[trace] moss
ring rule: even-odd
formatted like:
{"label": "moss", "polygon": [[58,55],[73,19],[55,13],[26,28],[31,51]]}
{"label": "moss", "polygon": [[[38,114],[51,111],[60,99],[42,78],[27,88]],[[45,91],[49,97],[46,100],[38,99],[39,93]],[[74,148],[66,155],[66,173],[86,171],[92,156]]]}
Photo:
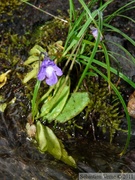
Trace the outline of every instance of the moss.
{"label": "moss", "polygon": [[22,4],[23,3],[19,0],[1,0],[0,3],[0,12],[1,14],[6,13],[8,13],[8,15],[12,15],[12,13],[16,8]]}
{"label": "moss", "polygon": [[32,36],[31,43],[32,41],[33,45],[37,44],[44,48],[48,53],[51,56],[55,56],[55,58],[60,58],[62,54],[63,50],[63,44],[65,41],[67,36],[69,24],[68,23],[64,23],[61,21],[57,19],[52,19],[54,20],[44,23],[46,24],[36,29]]}
{"label": "moss", "polygon": [[10,65],[10,68],[15,66],[19,60],[21,63],[22,59],[22,56],[26,56],[27,54],[27,47],[29,43],[29,42],[26,38],[24,34],[24,36],[20,36],[16,34],[11,34],[9,31],[8,33],[4,33],[2,39],[0,55],[1,60],[6,61],[8,61]]}
{"label": "moss", "polygon": [[101,128],[104,134],[108,132],[110,133],[110,142],[112,142],[113,138],[117,131],[125,131],[120,126],[122,122],[123,113],[121,113],[121,107],[120,102],[115,93],[111,90],[111,94],[109,91],[108,87],[108,83],[103,80],[100,82],[95,81],[97,82],[90,80],[92,81],[86,82],[89,84],[88,89],[89,89],[91,102],[87,110],[87,117],[88,115],[88,118],[90,113],[93,121],[96,126]]}

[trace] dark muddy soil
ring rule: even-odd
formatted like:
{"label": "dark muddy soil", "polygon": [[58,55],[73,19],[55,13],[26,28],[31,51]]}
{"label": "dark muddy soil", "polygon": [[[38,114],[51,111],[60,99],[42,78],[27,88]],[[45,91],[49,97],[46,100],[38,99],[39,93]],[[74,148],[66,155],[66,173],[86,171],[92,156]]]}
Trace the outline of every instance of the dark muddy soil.
{"label": "dark muddy soil", "polygon": [[[0,179],[9,180],[13,179],[18,180],[33,180],[49,180],[54,179],[56,180],[77,179],[79,172],[131,172],[135,171],[135,153],[134,138],[135,124],[133,119],[132,132],[132,139],[129,151],[126,155],[121,158],[118,155],[122,147],[121,139],[125,140],[126,135],[117,134],[116,140],[113,145],[109,145],[106,137],[100,138],[96,141],[90,141],[86,138],[81,137],[77,139],[73,138],[66,142],[65,145],[70,154],[78,160],[78,168],[74,169],[55,159],[48,154],[43,154],[39,153],[35,146],[30,142],[26,135],[25,126],[27,121],[27,117],[31,110],[30,103],[30,95],[26,95],[28,90],[25,88],[20,79],[20,74],[23,74],[27,70],[22,66],[23,62],[28,56],[28,52],[31,47],[22,37],[27,33],[27,38],[31,38],[31,33],[39,26],[52,19],[53,18],[27,5],[21,4],[14,8],[10,5],[8,5],[2,9],[2,13],[0,14],[1,20],[0,26],[1,32],[0,38],[1,40],[1,47],[7,46],[5,49],[5,56],[3,56],[3,52],[0,52],[0,74],[7,71],[9,69],[11,69],[8,79],[8,83],[0,89],[0,93],[5,99],[0,103],[9,102],[15,98],[16,98],[15,103],[10,103],[4,112],[0,113],[0,167]],[[43,9],[55,15],[61,14],[61,15],[66,17],[68,14],[68,1],[63,2],[63,0],[35,0],[31,1],[34,5]],[[135,23],[125,20],[121,17],[118,17],[113,20],[112,24],[124,32],[129,36],[135,40]],[[113,33],[108,36],[120,40],[122,45],[135,56],[134,47],[119,36]],[[104,14],[110,13],[117,9],[129,1],[125,0],[126,1],[114,1],[108,8]],[[9,48],[11,40],[14,34],[18,35],[20,39],[17,41],[19,48],[16,46]],[[135,66],[128,70],[124,70],[130,78],[134,78]],[[134,19],[135,10],[131,11],[127,11],[125,14]],[[76,9],[80,4],[75,0]],[[127,92],[127,96],[133,91],[132,87],[131,90]],[[14,61],[14,57],[18,57],[18,61]],[[127,63],[122,66],[127,68]],[[21,46],[21,43],[27,46]]]}

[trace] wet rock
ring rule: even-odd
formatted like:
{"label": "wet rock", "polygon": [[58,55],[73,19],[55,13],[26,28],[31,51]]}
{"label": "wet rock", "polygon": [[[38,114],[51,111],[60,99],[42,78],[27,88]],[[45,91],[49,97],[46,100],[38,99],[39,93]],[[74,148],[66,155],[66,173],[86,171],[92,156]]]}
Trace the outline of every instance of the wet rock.
{"label": "wet rock", "polygon": [[127,166],[130,171],[131,172],[135,172],[135,149],[134,149],[130,151],[126,154],[125,160],[125,164],[127,164]]}
{"label": "wet rock", "polygon": [[42,163],[42,167],[40,163],[36,163],[38,164],[36,165],[33,163],[27,163],[18,159],[18,158],[16,159],[12,157],[10,158],[0,158],[0,165],[1,167],[0,172],[0,176],[2,179],[11,180],[9,179],[19,180],[17,179],[22,180],[26,179],[40,180],[44,179],[45,180],[54,180],[52,179],[61,180],[68,180],[73,179],[71,178],[63,172],[57,169],[57,167],[52,166],[52,167],[47,164],[46,162]]}
{"label": "wet rock", "polygon": [[84,164],[86,163],[78,162],[78,166],[77,164],[80,174],[81,172],[84,173],[92,173],[96,172],[93,168],[88,165]]}
{"label": "wet rock", "polygon": [[111,63],[112,67],[116,68],[119,71],[117,72],[122,72],[123,74],[127,76],[131,79],[132,79],[132,78],[135,74],[135,62],[134,64],[131,58],[131,56],[130,56],[123,50],[119,47],[119,45],[123,47],[124,47],[124,40],[122,38],[107,34],[108,35],[105,35],[106,44],[109,50],[114,58],[115,59],[111,58]]}
{"label": "wet rock", "polygon": [[[20,3],[20,5],[17,4],[16,7],[12,8],[12,3],[10,4],[9,2],[10,9],[10,13],[9,14],[9,7],[5,6],[5,8],[3,11],[3,13],[0,13],[0,17],[2,22],[0,25],[0,29],[2,33],[7,32],[10,30],[12,33],[16,33],[20,35],[27,33],[25,32],[29,33],[34,30],[37,26],[45,24],[45,22],[49,21],[49,20],[53,19],[53,17],[45,13],[40,11],[33,7],[24,3]],[[63,18],[68,15],[69,5],[69,4],[68,0],[67,1],[59,0],[60,1],[54,0],[45,0],[47,1],[39,0],[32,0],[28,3],[30,3],[38,8],[39,8],[55,16],[57,16],[61,14],[62,18]],[[74,0],[75,6],[76,7],[78,7],[80,3],[78,3],[78,0]]]}

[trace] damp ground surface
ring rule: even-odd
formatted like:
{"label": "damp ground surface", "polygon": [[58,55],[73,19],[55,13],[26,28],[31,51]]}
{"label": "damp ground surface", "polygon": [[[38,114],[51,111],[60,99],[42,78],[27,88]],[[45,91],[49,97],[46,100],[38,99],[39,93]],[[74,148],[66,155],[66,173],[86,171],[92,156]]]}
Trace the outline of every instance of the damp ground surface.
{"label": "damp ground surface", "polygon": [[[63,138],[64,144],[67,150],[77,161],[78,166],[76,170],[61,162],[56,160],[50,154],[41,154],[27,137],[25,129],[27,118],[31,110],[30,99],[31,96],[30,91],[32,91],[31,87],[25,87],[22,83],[21,78],[27,70],[23,65],[23,63],[28,56],[28,53],[33,44],[29,43],[28,39],[31,39],[31,34],[38,26],[42,25],[46,22],[53,19],[49,16],[27,5],[21,4],[15,4],[10,2],[6,6],[2,5],[0,14],[1,20],[0,25],[1,33],[0,37],[1,41],[0,64],[0,74],[10,69],[11,71],[9,74],[7,83],[0,89],[0,94],[3,98],[0,102],[2,104],[6,102],[8,105],[4,112],[0,112],[0,179],[9,180],[13,179],[18,180],[31,180],[29,179],[38,180],[60,180],[77,179],[79,172],[135,172],[135,148],[134,144],[135,140],[135,126],[134,119],[132,119],[132,135],[131,142],[127,154],[121,157],[119,155],[125,142],[127,135],[125,134],[117,134],[112,144],[110,146],[107,136],[100,135],[100,132],[95,141],[92,134],[91,138],[82,136],[78,133],[77,137],[74,136],[68,140]],[[45,1],[40,0],[38,1],[31,1],[34,5],[43,9],[55,15],[60,14],[64,16],[68,16],[68,1],[47,0]],[[135,25],[128,20],[124,20],[120,17],[117,17],[112,23],[118,28],[124,31],[128,35],[135,40]],[[121,40],[122,45],[125,47],[135,56],[133,46],[119,36],[117,38],[116,34],[109,34],[109,38],[114,37],[116,41]],[[129,1],[118,1],[113,3],[108,8],[105,13],[112,12]],[[128,97],[133,90],[132,88],[127,87],[128,89],[124,91],[125,95]],[[126,15],[134,19],[134,10],[126,12]],[[129,70],[126,69],[125,73],[133,78],[135,74]],[[78,9],[79,6],[78,1],[76,0],[75,4]],[[62,136],[63,132],[58,135]]]}

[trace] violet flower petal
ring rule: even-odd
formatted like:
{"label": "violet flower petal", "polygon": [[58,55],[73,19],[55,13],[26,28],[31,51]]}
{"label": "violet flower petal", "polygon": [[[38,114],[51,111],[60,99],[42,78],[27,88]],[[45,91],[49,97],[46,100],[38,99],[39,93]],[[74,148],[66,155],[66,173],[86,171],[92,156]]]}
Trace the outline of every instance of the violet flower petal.
{"label": "violet flower petal", "polygon": [[46,77],[49,78],[53,75],[54,71],[54,70],[53,66],[48,66],[45,70]]}
{"label": "violet flower petal", "polygon": [[50,65],[55,65],[55,63],[47,57],[43,60],[43,61],[41,65],[42,68],[42,66],[46,67]]}
{"label": "violet flower petal", "polygon": [[45,68],[41,66],[37,77],[39,81],[40,80],[41,81],[45,79],[46,75],[45,72]]}
{"label": "violet flower petal", "polygon": [[63,74],[62,70],[57,66],[55,65],[53,68],[57,76],[62,76]]}
{"label": "violet flower petal", "polygon": [[[97,40],[98,34],[98,29],[92,26],[90,27],[91,31],[91,32],[94,38]],[[100,40],[101,41],[102,41],[102,37],[103,38],[101,33]]]}
{"label": "violet flower petal", "polygon": [[92,30],[92,34],[96,40],[98,36],[98,30],[96,28]]}
{"label": "violet flower petal", "polygon": [[58,79],[55,73],[53,72],[51,77],[47,78],[46,79],[46,83],[51,86],[57,83]]}

